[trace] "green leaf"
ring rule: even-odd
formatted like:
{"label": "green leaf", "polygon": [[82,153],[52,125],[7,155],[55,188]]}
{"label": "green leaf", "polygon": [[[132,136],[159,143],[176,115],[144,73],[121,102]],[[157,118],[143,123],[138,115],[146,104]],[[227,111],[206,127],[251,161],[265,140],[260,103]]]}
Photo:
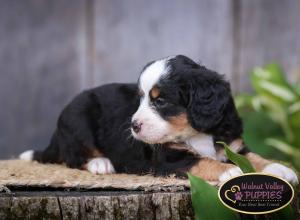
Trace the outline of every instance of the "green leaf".
{"label": "green leaf", "polygon": [[240,94],[236,96],[234,100],[235,101],[235,105],[237,109],[247,108],[251,108],[251,104],[253,96],[246,94]]}
{"label": "green leaf", "polygon": [[279,65],[275,63],[270,63],[272,64],[268,64],[263,67],[260,67],[254,68],[251,78],[252,77],[259,80],[264,80],[286,87],[291,88],[280,65]]}
{"label": "green leaf", "polygon": [[213,186],[209,184],[205,181],[199,178],[188,173],[189,180],[191,185],[191,189],[192,203],[195,211],[196,219],[201,220],[240,220],[238,214],[226,207],[222,204],[218,197],[217,189]]}
{"label": "green leaf", "polygon": [[300,152],[297,148],[290,145],[282,140],[281,140],[274,138],[267,138],[266,141],[267,144],[283,152],[284,153],[293,157],[296,157],[300,159]]}
{"label": "green leaf", "polygon": [[297,99],[298,95],[293,88],[287,81],[282,70],[280,66],[276,64],[269,64],[264,67],[260,68],[255,68],[252,73],[250,78],[251,78],[252,85],[256,92],[261,96],[267,97],[268,99],[272,99],[272,101],[276,103],[285,105]]}
{"label": "green leaf", "polygon": [[280,85],[267,81],[263,81],[263,80],[259,82],[259,84],[260,88],[276,97],[281,99],[282,100],[288,102],[295,101],[296,99],[296,95],[290,89]]}
{"label": "green leaf", "polygon": [[230,160],[238,166],[239,166],[244,173],[248,173],[255,172],[255,170],[247,158],[242,155],[235,153],[232,151],[231,150],[226,143],[222,142],[216,142],[220,144],[221,144],[225,147],[225,151],[228,158]]}
{"label": "green leaf", "polygon": [[297,84],[291,85],[296,93],[299,95],[300,95],[300,82],[295,83]]}
{"label": "green leaf", "polygon": [[275,63],[272,63],[265,65],[263,68],[270,73],[270,78],[267,80],[281,84],[286,85],[288,84],[283,71],[280,65],[279,65]]}
{"label": "green leaf", "polygon": [[266,138],[271,137],[276,137],[281,138],[285,136],[282,130],[279,125],[272,120],[267,114],[262,112],[246,111],[239,111],[240,114],[244,123],[244,131],[243,138],[246,144],[251,151],[259,154],[267,158],[272,154],[272,159],[286,159],[283,154],[277,152],[274,148],[270,146],[265,143]]}
{"label": "green leaf", "polygon": [[296,129],[299,129],[300,125],[300,101],[298,101],[289,106],[287,110],[288,116],[288,121],[291,125],[293,127]]}
{"label": "green leaf", "polygon": [[272,213],[272,217],[275,217],[275,219],[284,220],[290,220],[294,219],[294,213],[291,205],[288,205],[288,206],[274,213]]}

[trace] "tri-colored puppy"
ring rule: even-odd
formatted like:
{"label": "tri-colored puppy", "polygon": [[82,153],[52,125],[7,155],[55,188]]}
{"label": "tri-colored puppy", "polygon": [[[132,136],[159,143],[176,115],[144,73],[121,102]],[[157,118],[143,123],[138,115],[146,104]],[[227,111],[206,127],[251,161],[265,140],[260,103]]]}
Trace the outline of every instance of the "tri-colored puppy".
{"label": "tri-colored puppy", "polygon": [[228,143],[234,151],[245,155],[258,171],[273,174],[281,177],[294,184],[298,183],[298,179],[293,170],[278,163],[273,163],[247,150],[242,141],[242,124],[235,107],[231,93],[229,83],[224,80],[223,76],[198,64],[185,56],[180,55],[153,61],[146,65],[142,71],[137,84],[109,84],[85,91],[77,96],[62,112],[58,120],[56,129],[49,145],[44,151],[27,151],[20,155],[20,159],[31,160],[36,160],[43,163],[63,163],[72,168],[86,169],[95,174],[120,173],[165,175],[176,174],[183,177],[187,171],[207,180],[223,182],[229,178],[243,173],[238,167],[228,162],[225,156],[223,147],[217,144],[216,141],[222,141]]}

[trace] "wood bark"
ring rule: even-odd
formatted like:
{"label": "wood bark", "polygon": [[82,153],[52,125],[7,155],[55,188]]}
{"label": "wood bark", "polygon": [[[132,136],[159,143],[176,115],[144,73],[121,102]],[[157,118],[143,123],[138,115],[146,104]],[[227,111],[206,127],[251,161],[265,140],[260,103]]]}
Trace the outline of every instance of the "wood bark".
{"label": "wood bark", "polygon": [[24,193],[0,194],[0,219],[73,219],[151,219],[193,219],[193,211],[189,192],[158,192],[154,193],[134,192],[72,192],[30,192]]}

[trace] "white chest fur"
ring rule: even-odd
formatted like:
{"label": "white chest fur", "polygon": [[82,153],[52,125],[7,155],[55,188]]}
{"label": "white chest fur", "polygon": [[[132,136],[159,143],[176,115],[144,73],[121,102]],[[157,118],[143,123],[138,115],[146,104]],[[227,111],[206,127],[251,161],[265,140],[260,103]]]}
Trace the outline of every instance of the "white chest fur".
{"label": "white chest fur", "polygon": [[209,157],[215,159],[216,159],[216,152],[212,136],[201,133],[197,134],[198,135],[193,136],[185,141],[186,144],[193,148],[193,150],[197,152],[200,155],[204,157]]}

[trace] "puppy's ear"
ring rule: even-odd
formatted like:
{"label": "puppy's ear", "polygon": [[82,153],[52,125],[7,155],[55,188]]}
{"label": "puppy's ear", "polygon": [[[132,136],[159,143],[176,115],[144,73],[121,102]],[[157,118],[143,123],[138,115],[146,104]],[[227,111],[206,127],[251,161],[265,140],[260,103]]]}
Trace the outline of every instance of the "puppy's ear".
{"label": "puppy's ear", "polygon": [[224,116],[224,112],[229,101],[231,97],[230,84],[224,80],[223,77],[215,72],[205,69],[193,70],[189,74],[189,99],[187,107],[188,118],[193,128],[199,131],[209,133],[213,129],[220,123]]}

